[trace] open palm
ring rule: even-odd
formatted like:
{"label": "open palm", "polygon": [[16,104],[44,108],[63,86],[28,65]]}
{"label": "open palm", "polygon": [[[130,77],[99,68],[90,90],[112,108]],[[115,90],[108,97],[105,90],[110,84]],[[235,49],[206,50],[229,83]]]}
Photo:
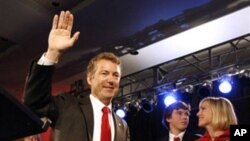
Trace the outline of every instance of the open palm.
{"label": "open palm", "polygon": [[56,15],[54,17],[51,31],[49,35],[48,44],[49,44],[48,49],[45,57],[54,62],[57,62],[60,57],[64,51],[72,47],[77,40],[79,36],[80,32],[76,32],[71,38],[71,32],[73,24],[73,15],[68,11],[64,12],[63,10],[60,14],[60,16]]}
{"label": "open palm", "polygon": [[49,36],[49,47],[51,47],[51,49],[57,50],[61,52],[62,51],[67,50],[69,48],[73,46],[74,42],[75,41],[70,38],[71,34],[68,30],[62,29],[52,29]]}

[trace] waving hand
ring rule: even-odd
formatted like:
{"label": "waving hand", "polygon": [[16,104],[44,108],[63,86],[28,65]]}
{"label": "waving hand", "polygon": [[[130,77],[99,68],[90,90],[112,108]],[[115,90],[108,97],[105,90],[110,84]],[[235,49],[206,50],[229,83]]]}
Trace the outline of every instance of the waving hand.
{"label": "waving hand", "polygon": [[71,32],[73,24],[73,16],[69,11],[63,12],[65,11],[61,11],[60,16],[56,15],[54,17],[53,21],[52,28],[49,35],[48,44],[49,44],[47,52],[45,56],[52,61],[57,62],[62,54],[63,52],[72,47],[79,37],[80,33],[81,32],[76,32],[71,38]]}

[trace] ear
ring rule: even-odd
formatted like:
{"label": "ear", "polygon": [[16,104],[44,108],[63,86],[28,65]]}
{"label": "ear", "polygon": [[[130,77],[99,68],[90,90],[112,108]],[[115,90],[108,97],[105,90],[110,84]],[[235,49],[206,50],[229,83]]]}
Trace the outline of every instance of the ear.
{"label": "ear", "polygon": [[88,85],[90,85],[91,87],[92,81],[92,77],[89,75],[87,75],[87,81]]}
{"label": "ear", "polygon": [[169,123],[171,120],[171,118],[166,118],[166,121]]}

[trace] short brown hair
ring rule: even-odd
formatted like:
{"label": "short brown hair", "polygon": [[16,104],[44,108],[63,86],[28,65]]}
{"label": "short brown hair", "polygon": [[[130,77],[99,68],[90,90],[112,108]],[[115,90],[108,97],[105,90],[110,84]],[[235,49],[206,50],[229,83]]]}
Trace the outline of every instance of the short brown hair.
{"label": "short brown hair", "polygon": [[110,52],[105,52],[101,53],[92,58],[89,63],[87,67],[87,76],[91,76],[95,73],[97,64],[98,61],[103,60],[108,60],[118,65],[121,65],[121,61],[119,57],[114,54]]}
{"label": "short brown hair", "polygon": [[167,123],[166,118],[170,118],[171,117],[174,110],[180,110],[178,109],[188,110],[190,113],[191,109],[191,106],[182,101],[177,101],[173,103],[164,109],[162,120],[163,127],[164,125],[167,129],[168,127],[168,121]]}

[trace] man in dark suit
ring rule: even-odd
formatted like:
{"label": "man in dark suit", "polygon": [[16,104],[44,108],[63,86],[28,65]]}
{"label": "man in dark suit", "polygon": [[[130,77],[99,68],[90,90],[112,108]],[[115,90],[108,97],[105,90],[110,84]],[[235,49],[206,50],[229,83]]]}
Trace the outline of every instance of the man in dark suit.
{"label": "man in dark suit", "polygon": [[52,28],[49,37],[49,45],[46,53],[44,53],[40,59],[33,62],[26,83],[24,103],[34,111],[38,115],[41,117],[48,117],[52,122],[51,126],[53,130],[52,137],[54,141],[103,141],[103,137],[105,136],[110,139],[104,141],[130,141],[128,126],[125,121],[118,117],[112,110],[111,100],[118,92],[121,75],[121,62],[118,57],[111,53],[102,53],[93,58],[90,62],[87,68],[87,81],[90,86],[91,92],[90,96],[80,97],[76,97],[69,94],[63,94],[55,96],[51,96],[51,90],[53,71],[56,63],[58,63],[59,59],[66,50],[72,47],[77,40],[80,33],[76,32],[71,38],[71,32],[73,24],[73,15],[68,11],[62,11],[59,16],[57,15],[54,16]]}
{"label": "man in dark suit", "polygon": [[159,139],[161,140],[158,141],[194,141],[199,138],[201,137],[198,135],[187,132],[186,129],[189,123],[190,107],[190,106],[185,103],[181,101],[176,101],[178,102],[175,102],[164,109],[163,118],[162,122],[164,126],[168,129],[168,133],[166,133],[166,135]]}

